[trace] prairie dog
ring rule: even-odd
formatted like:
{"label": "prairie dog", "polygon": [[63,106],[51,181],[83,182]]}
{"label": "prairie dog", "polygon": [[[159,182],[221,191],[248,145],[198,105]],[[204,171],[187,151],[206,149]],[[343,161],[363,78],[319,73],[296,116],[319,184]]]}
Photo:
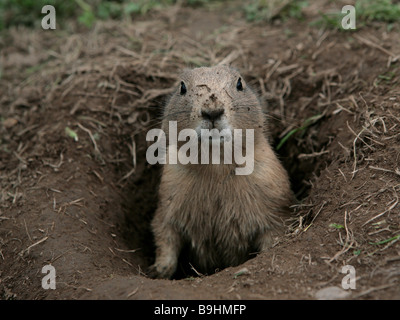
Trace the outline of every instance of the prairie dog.
{"label": "prairie dog", "polygon": [[238,71],[228,66],[217,66],[196,68],[182,72],[180,85],[172,96],[164,111],[162,128],[168,137],[168,121],[177,121],[178,131],[189,127],[199,133],[197,138],[202,139],[199,129],[254,129],[254,168],[250,175],[236,175],[233,170],[239,166],[235,161],[231,164],[165,164],[163,168],[159,192],[159,205],[152,222],[152,230],[154,235],[156,248],[156,258],[148,273],[152,278],[172,278],[177,268],[179,255],[184,246],[189,249],[189,260],[195,269],[203,273],[212,273],[217,269],[238,265],[250,258],[249,254],[266,250],[272,245],[273,237],[285,229],[285,220],[290,217],[289,206],[294,198],[287,173],[279,162],[266,137],[264,125],[265,120],[259,100],[255,94],[247,85]]}

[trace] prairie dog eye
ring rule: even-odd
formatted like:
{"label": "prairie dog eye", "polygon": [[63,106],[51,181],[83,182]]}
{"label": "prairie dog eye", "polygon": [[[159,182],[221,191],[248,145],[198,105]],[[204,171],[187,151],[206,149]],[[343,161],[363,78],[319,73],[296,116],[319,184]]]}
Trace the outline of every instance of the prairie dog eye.
{"label": "prairie dog eye", "polygon": [[181,82],[180,93],[181,95],[185,95],[187,91],[185,83],[182,81]]}
{"label": "prairie dog eye", "polygon": [[243,91],[243,87],[242,82],[240,76],[237,82],[236,87],[238,91]]}

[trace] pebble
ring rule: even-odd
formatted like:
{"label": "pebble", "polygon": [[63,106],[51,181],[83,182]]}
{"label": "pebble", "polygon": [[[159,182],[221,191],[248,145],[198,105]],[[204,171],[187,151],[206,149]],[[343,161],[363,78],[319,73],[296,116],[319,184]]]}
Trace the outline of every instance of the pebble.
{"label": "pebble", "polygon": [[350,296],[350,292],[334,286],[330,286],[332,287],[327,287],[320,290],[316,292],[315,297],[316,299],[321,300],[336,300],[345,299],[349,297]]}

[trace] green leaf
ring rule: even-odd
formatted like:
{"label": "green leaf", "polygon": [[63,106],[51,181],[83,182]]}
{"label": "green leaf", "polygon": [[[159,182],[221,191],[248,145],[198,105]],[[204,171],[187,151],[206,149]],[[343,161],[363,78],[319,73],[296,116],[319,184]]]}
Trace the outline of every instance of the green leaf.
{"label": "green leaf", "polygon": [[83,24],[87,27],[90,28],[93,24],[95,20],[95,16],[93,12],[91,11],[85,11],[80,17],[79,15],[78,21]]}
{"label": "green leaf", "polygon": [[74,139],[76,141],[78,141],[78,134],[73,130],[67,126],[65,129],[65,133],[70,137]]}
{"label": "green leaf", "polygon": [[400,234],[398,235],[397,235],[391,238],[387,239],[377,242],[373,243],[374,242],[370,242],[371,245],[379,245],[384,244],[390,242],[391,242],[400,238]]}
{"label": "green leaf", "polygon": [[344,226],[340,224],[333,223],[328,226],[338,229],[343,229],[344,227]]}
{"label": "green leaf", "polygon": [[276,148],[276,150],[279,150],[283,145],[291,136],[300,131],[303,131],[313,124],[315,123],[325,115],[322,114],[317,114],[319,115],[315,115],[309,118],[304,121],[301,127],[293,129],[283,137]]}
{"label": "green leaf", "polygon": [[124,6],[124,13],[127,14],[136,13],[140,12],[140,5],[136,3],[129,3]]}

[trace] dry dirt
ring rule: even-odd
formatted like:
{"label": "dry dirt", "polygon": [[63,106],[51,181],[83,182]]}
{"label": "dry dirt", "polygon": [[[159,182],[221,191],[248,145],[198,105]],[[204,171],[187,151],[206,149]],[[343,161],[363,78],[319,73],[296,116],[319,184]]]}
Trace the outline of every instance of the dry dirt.
{"label": "dry dirt", "polygon": [[[400,185],[400,56],[399,28],[387,32],[385,24],[378,23],[352,33],[318,28],[309,24],[330,1],[316,1],[305,10],[306,21],[289,20],[283,23],[249,23],[231,6],[209,10],[205,8],[171,8],[162,12],[155,12],[131,22],[99,22],[92,31],[74,29],[53,31],[13,29],[1,38],[0,129],[0,299],[315,299],[320,289],[333,286],[341,288],[343,265],[352,265],[356,271],[356,289],[348,291],[348,299],[400,299],[399,197]],[[164,102],[175,86],[179,72],[186,67],[217,64],[223,61],[238,67],[259,95],[268,115],[272,143],[276,147],[282,137],[311,117],[318,115],[307,128],[292,135],[277,153],[290,173],[299,204],[294,209],[298,215],[298,222],[269,252],[261,253],[240,266],[227,268],[209,276],[181,276],[173,280],[151,280],[143,274],[155,257],[149,223],[156,207],[160,168],[145,163],[146,133],[149,128],[159,126]],[[44,290],[41,285],[43,265],[54,265],[56,272],[56,290]],[[66,127],[77,134],[77,141],[68,133]]]}

